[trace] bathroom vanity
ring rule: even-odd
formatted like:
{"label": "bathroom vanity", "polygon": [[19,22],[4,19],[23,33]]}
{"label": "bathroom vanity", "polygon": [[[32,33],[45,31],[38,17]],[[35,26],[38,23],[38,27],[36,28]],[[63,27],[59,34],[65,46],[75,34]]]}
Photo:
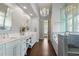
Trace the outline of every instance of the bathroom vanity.
{"label": "bathroom vanity", "polygon": [[10,37],[0,38],[0,56],[25,56],[23,55],[27,54],[27,48],[29,48],[29,45],[31,49],[32,47],[37,41],[37,33],[35,32],[27,32],[29,33],[25,33],[25,35],[21,35],[18,33],[12,34],[8,34],[9,36]]}

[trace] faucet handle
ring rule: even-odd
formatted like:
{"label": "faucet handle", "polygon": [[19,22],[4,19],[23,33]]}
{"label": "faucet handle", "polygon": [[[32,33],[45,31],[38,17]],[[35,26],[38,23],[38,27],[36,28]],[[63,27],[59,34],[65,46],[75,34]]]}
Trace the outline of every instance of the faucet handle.
{"label": "faucet handle", "polygon": [[2,33],[2,38],[5,39],[5,33]]}

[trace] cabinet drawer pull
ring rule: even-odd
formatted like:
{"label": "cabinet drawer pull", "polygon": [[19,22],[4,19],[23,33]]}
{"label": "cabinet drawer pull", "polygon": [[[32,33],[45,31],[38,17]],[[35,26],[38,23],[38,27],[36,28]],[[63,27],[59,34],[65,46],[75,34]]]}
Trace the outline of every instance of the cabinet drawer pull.
{"label": "cabinet drawer pull", "polygon": [[24,43],[26,43],[25,41]]}
{"label": "cabinet drawer pull", "polygon": [[31,39],[31,38],[32,37],[28,38]]}

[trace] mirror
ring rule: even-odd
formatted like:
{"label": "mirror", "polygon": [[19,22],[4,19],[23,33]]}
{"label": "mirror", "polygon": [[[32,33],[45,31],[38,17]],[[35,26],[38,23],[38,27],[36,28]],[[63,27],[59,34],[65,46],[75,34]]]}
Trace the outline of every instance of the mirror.
{"label": "mirror", "polygon": [[6,5],[1,3],[0,6],[0,31],[6,30],[10,30],[12,25],[11,21],[12,19],[11,20],[12,14],[11,9],[7,6]]}

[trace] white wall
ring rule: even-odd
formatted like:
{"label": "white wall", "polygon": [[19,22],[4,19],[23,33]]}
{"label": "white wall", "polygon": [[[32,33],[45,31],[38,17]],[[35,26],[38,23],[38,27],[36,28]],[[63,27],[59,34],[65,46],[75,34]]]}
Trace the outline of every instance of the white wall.
{"label": "white wall", "polygon": [[[60,16],[60,8],[61,8],[65,5],[60,3],[55,4],[57,3],[53,4],[52,5],[52,11],[51,24],[51,32],[52,32],[51,36],[51,40],[54,48],[56,52],[57,55],[58,53],[58,40],[52,39],[52,36],[53,32],[60,32],[61,30],[60,21],[61,23],[60,19],[61,21]],[[62,27],[62,29],[63,29],[63,28]]]}
{"label": "white wall", "polygon": [[39,17],[38,16],[30,18],[30,20],[27,16],[23,16],[26,14],[19,8],[17,6],[14,10],[13,8],[12,21],[12,30],[17,31],[19,31],[19,28],[22,26],[27,25],[27,19],[29,23],[28,25],[30,26],[31,31],[35,32],[36,30],[39,34]]}
{"label": "white wall", "polygon": [[25,17],[25,13],[19,8],[17,7],[14,9],[13,7],[12,12],[12,31],[17,32],[19,32],[21,26],[23,26],[27,25],[27,19],[29,23],[30,24],[28,24],[31,30],[29,31],[36,32],[37,32],[37,38],[39,41],[39,17],[38,16],[30,18],[30,20],[26,15]]}
{"label": "white wall", "polygon": [[[12,27],[10,31],[7,31],[8,32],[13,32],[11,31],[17,32],[15,31],[19,32],[21,26],[25,25],[28,18],[26,17],[28,16],[24,16],[24,14],[22,10],[18,7],[14,6],[10,6],[12,7],[9,6],[11,12],[11,19]],[[4,32],[7,30],[3,31],[2,30],[2,34]]]}
{"label": "white wall", "polygon": [[31,31],[36,32],[37,32],[37,38],[39,41],[39,17],[35,17],[31,19]]}
{"label": "white wall", "polygon": [[25,16],[24,15],[22,10],[17,7],[18,8],[13,9],[12,12],[12,31],[19,31],[21,26],[22,26],[26,25],[27,17]]}
{"label": "white wall", "polygon": [[52,4],[52,12],[51,25],[52,25],[51,28],[52,30],[53,28],[52,32],[60,32],[61,31],[60,26],[60,21],[61,23],[60,19],[61,21],[60,14],[60,8],[61,8],[65,5],[61,3],[56,3],[58,4],[54,3],[56,4]]}

